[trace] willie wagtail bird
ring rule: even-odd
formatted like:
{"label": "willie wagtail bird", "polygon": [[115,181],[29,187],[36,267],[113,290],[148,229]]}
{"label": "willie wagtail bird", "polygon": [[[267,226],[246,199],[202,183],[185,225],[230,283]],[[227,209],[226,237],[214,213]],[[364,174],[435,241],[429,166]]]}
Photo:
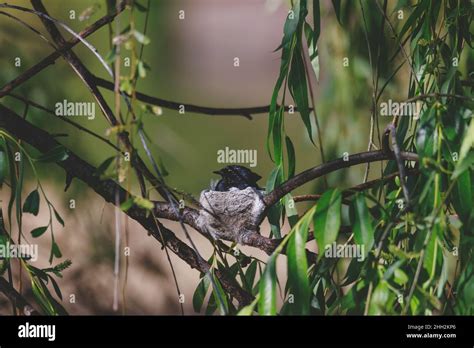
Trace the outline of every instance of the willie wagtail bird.
{"label": "willie wagtail bird", "polygon": [[261,179],[261,176],[253,172],[249,169],[245,167],[238,165],[230,165],[225,167],[218,171],[212,172],[218,174],[222,177],[218,182],[214,190],[217,191],[229,191],[230,188],[234,187],[240,190],[244,190],[248,187],[252,187],[258,190],[263,190],[257,185],[257,181]]}

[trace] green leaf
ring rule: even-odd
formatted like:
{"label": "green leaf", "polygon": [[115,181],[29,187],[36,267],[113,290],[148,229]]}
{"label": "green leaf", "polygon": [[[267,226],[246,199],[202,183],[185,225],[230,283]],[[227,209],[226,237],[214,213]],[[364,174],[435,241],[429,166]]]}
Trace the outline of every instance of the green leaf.
{"label": "green leaf", "polygon": [[61,258],[62,256],[62,254],[57,243],[53,242],[52,250],[55,257],[57,258]]}
{"label": "green leaf", "polygon": [[385,307],[388,301],[389,297],[389,289],[387,281],[381,280],[375,289],[372,296],[371,303],[370,301],[369,315],[378,315],[385,314]]}
{"label": "green leaf", "polygon": [[285,137],[287,150],[288,160],[288,178],[294,177],[295,171],[296,162],[295,157],[295,150],[293,144],[291,140],[288,136]]}
{"label": "green leaf", "polygon": [[333,7],[336,15],[336,17],[340,25],[342,25],[341,18],[341,0],[332,0]]}
{"label": "green leaf", "polygon": [[39,193],[37,189],[36,189],[29,194],[24,202],[23,208],[23,212],[26,213],[30,213],[36,216],[38,214],[39,210],[40,198]]}
{"label": "green leaf", "polygon": [[113,161],[117,158],[116,156],[112,156],[106,159],[97,167],[95,175],[100,176],[105,173],[108,168]]}
{"label": "green leaf", "polygon": [[201,280],[198,285],[194,293],[193,298],[193,307],[195,312],[198,313],[201,311],[202,305],[207,294],[210,282],[208,276],[205,275]]}
{"label": "green leaf", "polygon": [[16,168],[12,149],[8,143],[9,142],[5,142],[5,146],[7,155],[7,160],[9,171],[9,175],[11,188],[11,192],[8,207],[8,218],[11,223],[13,206],[15,202],[16,192],[17,192],[18,180],[16,174]]}
{"label": "green leaf", "polygon": [[258,298],[256,298],[252,303],[242,308],[237,314],[239,316],[249,316],[253,315],[255,305],[257,304],[258,300]]}
{"label": "green leaf", "polygon": [[471,179],[471,175],[469,171],[464,171],[463,174],[460,174],[454,186],[453,193],[453,200],[452,202],[456,212],[464,223],[467,224],[469,219],[470,215],[474,209],[474,192]]}
{"label": "green leaf", "polygon": [[133,206],[134,202],[134,198],[132,196],[125,201],[121,203],[120,208],[121,210],[125,212],[127,211]]}
{"label": "green leaf", "polygon": [[60,288],[55,279],[51,276],[49,276],[49,278],[57,296],[62,300],[62,294]]}
{"label": "green leaf", "polygon": [[0,187],[2,186],[4,181],[7,174],[7,168],[8,170],[7,163],[7,157],[5,152],[0,150]]}
{"label": "green leaf", "polygon": [[150,39],[145,35],[136,30],[134,30],[133,33],[134,36],[138,42],[144,45],[146,45],[150,43]]}
{"label": "green leaf", "polygon": [[415,9],[414,11],[407,20],[400,31],[398,35],[398,38],[400,42],[402,40],[404,35],[410,27],[414,26],[416,22],[416,20],[421,18],[422,17],[425,10],[429,5],[429,1],[423,0],[417,4]]}
{"label": "green leaf", "polygon": [[316,211],[313,217],[314,233],[318,246],[319,254],[319,258],[321,258],[327,245],[329,245],[336,241],[341,223],[341,204],[342,198],[340,189],[331,189],[325,192],[319,200],[316,207]]}
{"label": "green leaf", "polygon": [[[32,280],[31,285],[32,283],[32,291],[34,296],[43,310],[45,312],[49,315],[55,315],[57,314],[54,308],[44,293],[43,289],[40,288],[37,284],[35,280]],[[40,282],[40,280],[37,281]]]}
{"label": "green leaf", "polygon": [[474,152],[471,152],[465,156],[462,160],[458,161],[458,163],[455,168],[455,169],[452,174],[451,179],[454,180],[458,178],[460,176],[467,170],[471,168],[474,164]]}
{"label": "green leaf", "polygon": [[355,242],[359,245],[363,245],[364,247],[365,253],[364,257],[366,257],[372,247],[374,243],[374,231],[373,227],[372,218],[369,212],[366,203],[364,194],[358,193],[356,196],[354,204],[355,215],[355,219],[354,230],[353,228]]}
{"label": "green leaf", "polygon": [[154,203],[151,201],[145,198],[137,196],[135,196],[133,200],[134,203],[139,207],[143,209],[151,211],[154,207]]}
{"label": "green leaf", "polygon": [[59,145],[35,159],[36,161],[41,162],[59,162],[63,161],[69,157],[68,152],[67,154],[67,149],[61,145]]}
{"label": "green leaf", "polygon": [[295,226],[298,221],[299,217],[298,216],[298,212],[295,205],[295,202],[291,194],[287,194],[284,198],[285,204],[285,210],[291,227]]}
{"label": "green leaf", "polygon": [[43,234],[45,233],[48,228],[48,226],[45,226],[36,228],[33,230],[31,232],[32,237],[35,238],[39,237]]}
{"label": "green leaf", "polygon": [[55,215],[56,220],[63,226],[65,225],[64,221],[60,215],[54,207],[53,206],[53,210]]}
{"label": "green leaf", "polygon": [[251,262],[247,269],[245,273],[245,282],[249,287],[249,289],[246,289],[250,292],[252,292],[254,281],[255,283],[255,278],[257,266],[257,261],[255,260]]}
{"label": "green leaf", "polygon": [[139,61],[137,65],[137,69],[139,77],[141,78],[145,78],[146,76],[146,71],[144,63],[141,61]]}
{"label": "green leaf", "polygon": [[262,315],[276,315],[276,285],[277,281],[276,266],[276,260],[277,254],[273,253],[269,258],[263,274],[260,280],[259,295],[259,313]]}
{"label": "green leaf", "polygon": [[[282,207],[280,201],[269,208],[267,215],[267,217],[271,227],[272,235],[276,238],[281,238],[280,225],[280,220],[282,212]],[[277,186],[282,182],[282,178],[283,174],[281,165],[272,170],[266,185],[266,192],[270,192]]]}
{"label": "green leaf", "polygon": [[307,272],[308,268],[306,252],[306,243],[308,236],[308,232],[311,221],[311,216],[305,216],[295,227],[295,231],[290,238],[287,245],[288,267],[288,281],[294,296],[294,302],[290,306],[290,313],[299,314],[305,315],[309,314],[310,293],[308,276]]}
{"label": "green leaf", "polygon": [[471,118],[471,120],[468,128],[465,135],[464,136],[460,151],[459,157],[459,161],[461,161],[466,157],[468,153],[474,146],[474,118]]}
{"label": "green leaf", "polygon": [[[229,310],[229,306],[227,301],[227,297],[218,279],[213,274],[212,276],[214,281],[213,284],[213,292],[214,298],[222,315],[224,315],[228,314]],[[208,276],[210,275],[205,275]]]}
{"label": "green leaf", "polygon": [[22,207],[21,203],[22,199],[21,200],[22,195],[24,179],[24,174],[25,170],[24,169],[25,165],[24,164],[23,157],[21,157],[21,159],[18,164],[18,178],[17,185],[15,191],[14,200],[16,204],[16,217],[18,225],[21,226],[22,222]]}
{"label": "green leaf", "polygon": [[285,22],[283,32],[284,30],[284,34],[281,45],[276,49],[287,46],[291,41],[298,27],[300,20],[301,9],[300,4],[300,0],[296,0],[294,6],[290,11]]}
{"label": "green leaf", "polygon": [[314,144],[312,133],[312,127],[310,117],[310,113],[308,101],[308,89],[306,76],[304,62],[302,55],[301,43],[298,43],[293,55],[288,81],[288,86],[290,93],[295,101],[309,137]]}
{"label": "green leaf", "polygon": [[314,0],[313,3],[313,40],[312,44],[314,48],[316,48],[318,39],[319,39],[320,33],[321,20],[320,17],[320,5],[319,0]]}

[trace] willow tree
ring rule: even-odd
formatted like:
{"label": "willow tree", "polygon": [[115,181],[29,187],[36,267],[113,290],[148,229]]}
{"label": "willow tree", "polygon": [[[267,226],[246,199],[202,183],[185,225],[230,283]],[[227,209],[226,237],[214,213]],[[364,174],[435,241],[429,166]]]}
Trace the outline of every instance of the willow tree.
{"label": "willow tree", "polygon": [[[136,91],[137,80],[146,78],[147,65],[142,59],[143,47],[151,43],[144,28],[141,32],[133,21],[136,14],[148,17],[151,8],[136,1],[108,1],[106,15],[78,33],[61,21],[50,16],[40,0],[32,0],[32,8],[1,3],[2,15],[29,29],[53,47],[53,52],[3,86],[0,92],[0,98],[15,98],[27,106],[25,113],[0,104],[0,183],[9,193],[9,202],[2,207],[1,245],[20,243],[25,232],[34,238],[50,238],[50,269],[35,268],[28,256],[20,258],[20,268],[31,280],[36,303],[30,304],[12,282],[12,257],[2,259],[0,289],[12,302],[14,309],[32,313],[63,314],[61,290],[55,279],[70,265],[70,261],[56,262],[64,255],[55,239],[54,220],[67,225],[43,188],[36,167],[58,165],[66,172],[66,190],[74,178],[82,181],[106,201],[116,206],[116,216],[123,214],[136,221],[163,246],[164,254],[174,253],[202,275],[193,297],[193,309],[208,313],[241,314],[473,314],[474,275],[473,248],[474,243],[473,168],[474,125],[472,121],[473,55],[471,29],[474,10],[470,1],[435,0],[354,2],[333,0],[331,4],[302,0],[291,1],[279,48],[281,64],[269,105],[260,107],[226,108],[204,107],[166,100]],[[248,118],[259,112],[268,116],[267,151],[275,166],[271,173],[262,173],[267,179],[265,190],[256,196],[262,205],[245,236],[233,225],[225,224],[227,217],[210,215],[221,223],[218,229],[229,233],[209,233],[211,220],[202,220],[209,210],[189,194],[168,186],[162,160],[151,151],[145,123],[137,109],[158,113],[160,108],[211,115],[242,115]],[[332,158],[324,151],[328,147],[322,127],[314,82],[326,68],[320,57],[320,40],[325,34],[323,20],[336,21],[349,40],[363,40],[365,58],[370,67],[370,129],[356,136],[367,138],[367,152],[344,153]],[[36,108],[49,115],[56,112],[12,91],[61,58],[65,59],[93,96],[101,114],[108,122],[107,139],[66,118],[56,118],[75,127],[86,136],[94,136],[116,152],[96,168],[60,142],[57,137],[28,119],[28,108]],[[298,154],[286,129],[288,122],[302,122],[321,164],[296,174]],[[359,185],[348,188],[331,187],[325,176],[336,171],[349,170],[356,165],[365,165],[365,174]],[[96,77],[71,49],[77,45],[85,45],[98,60],[109,78]],[[108,54],[98,53],[87,38],[109,23],[111,49]],[[50,221],[30,231],[21,231],[24,214],[37,214],[40,205],[47,205]],[[403,72],[407,73],[404,100],[387,100],[386,90]],[[210,260],[204,259],[192,239],[196,233],[203,234],[216,249]],[[316,194],[294,195],[293,190],[319,179],[324,189]],[[50,39],[17,16],[20,12],[39,17]],[[265,251],[269,256],[264,260],[242,253],[238,248],[241,244]],[[25,172],[31,172],[37,181],[36,189],[27,194],[23,188]],[[131,74],[121,72],[123,49],[131,52]],[[187,239],[182,240],[163,222],[176,220]],[[286,258],[288,276],[284,278],[277,272],[277,258]],[[353,54],[349,51],[338,63],[341,69],[351,69]],[[116,24],[117,15],[129,10],[129,22],[125,29]],[[119,217],[115,221],[117,255],[120,246],[121,226]],[[271,227],[269,236],[259,233],[259,226],[267,220]],[[107,103],[103,90],[114,93],[114,104]],[[381,170],[377,172],[370,163],[379,163]],[[176,277],[177,301],[181,295]],[[150,192],[162,198],[152,200]],[[117,258],[116,279],[120,276]],[[296,113],[301,120],[289,117]]]}

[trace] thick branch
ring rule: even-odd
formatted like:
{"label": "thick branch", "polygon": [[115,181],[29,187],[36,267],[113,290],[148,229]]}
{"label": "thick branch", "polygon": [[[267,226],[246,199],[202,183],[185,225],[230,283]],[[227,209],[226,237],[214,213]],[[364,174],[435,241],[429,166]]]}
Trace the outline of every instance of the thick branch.
{"label": "thick branch", "polygon": [[[264,201],[267,206],[271,206],[293,190],[312,180],[340,169],[363,163],[367,163],[384,160],[395,159],[393,153],[386,153],[382,151],[373,151],[360,153],[349,156],[346,161],[343,157],[309,169],[291,178],[278,187],[264,196]],[[418,161],[418,155],[413,153],[405,152],[401,152],[401,157],[406,160],[414,161]]]}
{"label": "thick branch", "polygon": [[[108,202],[115,205],[115,191],[119,193],[121,203],[125,201],[129,193],[112,180],[101,180],[96,174],[95,168],[72,152],[68,150],[69,156],[66,160],[56,163],[63,168],[70,177],[76,177],[84,182]],[[51,135],[26,121],[4,106],[0,104],[0,127],[6,130],[15,137],[24,141],[44,153],[60,145]],[[177,238],[173,232],[168,229],[162,229],[162,233],[167,245],[171,250],[192,267],[204,273],[208,271],[210,266],[205,260],[197,256],[192,248]],[[235,281],[222,272],[216,271],[216,275],[226,291],[238,300],[241,305],[249,304],[253,299],[252,295],[243,290]],[[140,223],[156,239],[163,244],[161,237],[151,216],[143,209],[134,206],[126,212],[128,216]],[[163,202],[163,211],[158,211],[157,217],[167,218],[172,211],[171,206]],[[184,214],[186,224],[190,223],[195,210],[187,208]]]}
{"label": "thick branch", "polygon": [[32,307],[26,299],[12,287],[10,283],[7,282],[4,278],[0,277],[0,292],[4,293],[7,298],[14,303],[16,307],[20,310],[22,315],[27,315],[36,316],[41,314]]}

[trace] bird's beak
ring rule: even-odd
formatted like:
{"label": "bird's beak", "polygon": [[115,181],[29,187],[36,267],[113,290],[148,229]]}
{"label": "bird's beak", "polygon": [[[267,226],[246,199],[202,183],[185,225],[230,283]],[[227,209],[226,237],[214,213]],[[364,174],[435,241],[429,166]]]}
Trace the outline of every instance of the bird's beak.
{"label": "bird's beak", "polygon": [[220,175],[221,174],[220,170],[216,170],[218,171],[213,171],[213,173]]}

